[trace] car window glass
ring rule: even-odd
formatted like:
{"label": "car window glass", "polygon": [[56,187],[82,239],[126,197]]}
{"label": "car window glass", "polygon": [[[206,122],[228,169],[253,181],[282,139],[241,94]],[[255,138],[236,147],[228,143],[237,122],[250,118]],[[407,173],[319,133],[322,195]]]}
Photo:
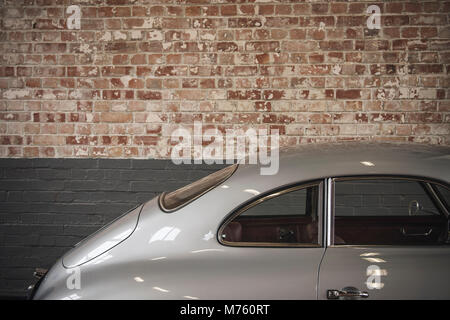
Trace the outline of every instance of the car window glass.
{"label": "car window glass", "polygon": [[163,210],[168,211],[172,211],[186,204],[200,196],[226,180],[233,174],[237,167],[237,165],[232,165],[211,174],[199,180],[188,185],[178,189],[172,192],[162,194],[160,198],[160,203]]}
{"label": "car window glass", "polygon": [[400,245],[417,244],[435,244],[444,242],[446,238],[446,220],[435,204],[425,183],[417,180],[395,179],[389,178],[383,179],[374,179],[336,180],[335,185],[335,194],[334,198],[335,208],[334,212],[335,218],[334,238],[335,244],[396,244]]}
{"label": "car window glass", "polygon": [[298,187],[274,193],[260,199],[251,204],[245,208],[224,227],[220,235],[222,240],[226,243],[230,244],[235,243],[244,244],[263,244],[267,245],[274,244],[281,244],[319,245],[318,231],[319,227],[318,218],[318,208],[319,186],[314,185],[305,187]]}
{"label": "car window glass", "polygon": [[[364,180],[339,181],[335,185],[335,216],[397,216],[420,215],[428,215],[439,214],[438,210],[420,183],[416,181],[388,179],[384,180]],[[421,207],[416,207],[418,203]]]}
{"label": "car window glass", "polygon": [[308,188],[298,190],[286,193],[281,196],[277,196],[257,205],[250,208],[241,214],[244,216],[268,216],[272,215],[281,216],[286,216],[305,215],[310,213],[307,208],[307,200]]}

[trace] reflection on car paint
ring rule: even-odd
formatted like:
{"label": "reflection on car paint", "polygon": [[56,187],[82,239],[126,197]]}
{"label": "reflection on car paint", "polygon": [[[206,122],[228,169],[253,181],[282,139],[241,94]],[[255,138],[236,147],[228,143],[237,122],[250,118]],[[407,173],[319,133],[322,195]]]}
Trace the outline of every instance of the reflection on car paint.
{"label": "reflection on car paint", "polygon": [[175,227],[169,226],[165,226],[157,231],[151,238],[148,243],[151,243],[157,241],[171,241],[175,240],[175,239],[181,231],[180,229]]}

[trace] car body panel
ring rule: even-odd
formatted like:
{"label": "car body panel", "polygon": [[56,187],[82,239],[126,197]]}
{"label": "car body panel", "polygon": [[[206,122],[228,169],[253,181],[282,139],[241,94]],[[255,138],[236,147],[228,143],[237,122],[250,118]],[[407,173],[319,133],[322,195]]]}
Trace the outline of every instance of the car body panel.
{"label": "car body panel", "polygon": [[[159,211],[156,198],[145,205],[142,210],[139,225],[129,238],[98,257],[77,267],[64,270],[59,266],[49,272],[48,277],[41,285],[35,297],[37,299],[197,299],[250,299],[259,291],[259,299],[269,299],[275,296],[279,299],[316,299],[317,270],[325,248],[261,248],[253,249],[222,246],[215,237],[215,231],[218,226],[217,220],[207,219],[200,224],[191,223],[196,219],[195,211],[184,212],[178,216]],[[68,289],[65,282],[78,267],[81,282],[79,290]],[[209,207],[204,203],[205,207],[198,206],[198,210],[206,211]],[[62,278],[53,278],[55,273],[60,273]],[[49,287],[49,283],[57,284]]]}
{"label": "car body panel", "polygon": [[[450,299],[450,274],[449,270],[450,260],[450,246],[444,245],[442,246],[336,246],[327,248],[325,256],[320,268],[319,299],[327,299],[327,290],[332,289],[341,290],[346,287],[354,287],[369,294],[369,299]],[[377,268],[380,281],[370,277]]]}
{"label": "car body panel", "polygon": [[[444,147],[370,143],[343,143],[310,145],[280,153],[279,172],[275,175],[260,175],[260,165],[241,164],[231,177],[215,188],[178,210],[170,213],[162,212],[156,198],[146,203],[142,209],[137,227],[128,238],[92,260],[77,267],[66,269],[59,260],[49,272],[35,295],[35,299],[84,299],[295,299],[323,297],[323,290],[317,292],[319,266],[326,250],[330,250],[330,257],[325,256],[326,263],[320,273],[324,277],[319,284],[329,287],[335,264],[345,266],[347,260],[358,262],[356,269],[361,269],[362,260],[338,247],[343,257],[326,247],[310,248],[271,248],[233,247],[220,244],[217,237],[218,230],[229,215],[244,204],[281,186],[340,176],[374,175],[417,176],[440,181],[448,185],[450,178],[449,162],[450,148]],[[67,279],[75,268],[79,268],[82,288],[75,290],[67,289]],[[363,161],[370,161],[374,166],[362,165]],[[390,256],[389,260],[394,262],[399,260]]]}
{"label": "car body panel", "polygon": [[109,250],[123,241],[131,235],[135,229],[138,223],[139,214],[143,205],[139,205],[101,229],[89,237],[77,244],[71,251],[64,255],[62,262],[66,268],[72,268],[78,266],[91,260],[103,253]]}

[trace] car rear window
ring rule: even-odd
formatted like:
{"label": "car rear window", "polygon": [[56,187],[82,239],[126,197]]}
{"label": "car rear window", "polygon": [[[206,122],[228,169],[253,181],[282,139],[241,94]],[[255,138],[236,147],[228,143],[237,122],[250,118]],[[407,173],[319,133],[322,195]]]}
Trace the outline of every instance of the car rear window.
{"label": "car rear window", "polygon": [[163,193],[160,197],[160,203],[161,209],[167,212],[172,212],[194,200],[217,186],[229,178],[233,174],[237,167],[237,164],[230,166],[213,173],[199,180],[181,188],[171,192],[167,193]]}

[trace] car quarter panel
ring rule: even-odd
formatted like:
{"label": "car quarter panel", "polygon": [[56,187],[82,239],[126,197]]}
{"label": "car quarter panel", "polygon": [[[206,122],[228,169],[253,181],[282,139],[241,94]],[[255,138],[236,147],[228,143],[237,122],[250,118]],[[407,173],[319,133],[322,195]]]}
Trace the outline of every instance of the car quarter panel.
{"label": "car quarter panel", "polygon": [[[145,205],[141,213],[138,226],[134,232],[127,240],[94,259],[78,267],[81,278],[81,285],[79,290],[68,289],[64,282],[75,268],[68,269],[67,274],[59,265],[56,270],[58,281],[52,271],[49,275],[55,285],[50,287],[45,283],[36,298],[57,299],[77,298],[84,299],[269,299],[316,299],[317,273],[319,264],[324,252],[324,248],[240,248],[223,246],[217,241],[216,232],[221,222],[217,218],[234,207],[236,203],[217,202],[213,207],[209,201],[196,201],[176,212],[168,214],[159,210],[156,198]],[[211,193],[208,200],[217,199],[217,195]]]}

